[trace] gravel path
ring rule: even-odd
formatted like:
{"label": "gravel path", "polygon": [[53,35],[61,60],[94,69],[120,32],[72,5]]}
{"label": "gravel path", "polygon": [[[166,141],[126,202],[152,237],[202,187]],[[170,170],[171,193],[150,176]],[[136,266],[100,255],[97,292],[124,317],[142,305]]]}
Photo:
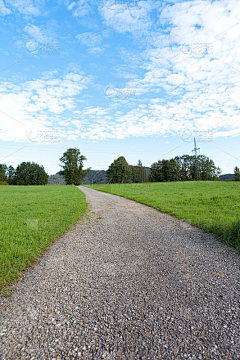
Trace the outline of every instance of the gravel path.
{"label": "gravel path", "polygon": [[36,265],[29,269],[15,285],[11,297],[0,299],[0,359],[175,359],[239,359],[240,349],[237,342],[238,336],[239,255],[237,251],[219,242],[211,235],[205,234],[198,229],[148,207],[120,197],[81,187],[90,205],[91,217],[78,224],[76,228],[58,240]]}

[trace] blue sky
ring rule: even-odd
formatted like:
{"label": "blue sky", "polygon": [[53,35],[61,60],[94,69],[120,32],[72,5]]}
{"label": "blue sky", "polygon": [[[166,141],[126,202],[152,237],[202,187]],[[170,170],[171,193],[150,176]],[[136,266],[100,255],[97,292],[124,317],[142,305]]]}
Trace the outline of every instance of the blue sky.
{"label": "blue sky", "polygon": [[59,159],[68,147],[76,147],[88,158],[84,165],[93,169],[106,169],[115,158],[124,155],[130,164],[136,164],[140,158],[145,167],[162,158],[167,159],[179,155],[192,153],[194,136],[201,153],[209,156],[224,173],[233,172],[233,168],[240,165],[240,148],[239,144],[240,130],[239,88],[240,82],[240,49],[239,45],[240,25],[238,14],[240,9],[239,0],[205,1],[149,1],[119,0],[85,1],[0,0],[0,26],[1,31],[0,52],[0,163],[16,166],[23,161],[34,161],[44,166],[50,175],[59,171]]}

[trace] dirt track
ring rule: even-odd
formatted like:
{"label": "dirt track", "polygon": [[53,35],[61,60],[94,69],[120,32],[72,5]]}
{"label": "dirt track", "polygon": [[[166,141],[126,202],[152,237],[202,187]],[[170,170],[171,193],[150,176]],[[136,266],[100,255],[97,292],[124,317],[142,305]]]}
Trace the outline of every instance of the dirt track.
{"label": "dirt track", "polygon": [[86,218],[84,224],[79,224],[76,229],[59,239],[37,265],[27,271],[23,278],[14,286],[15,290],[10,298],[0,299],[0,359],[184,359],[239,359],[240,349],[237,344],[238,332],[239,261],[240,257],[236,250],[229,247],[216,240],[213,236],[160,212],[140,204],[115,196],[80,187],[91,205],[90,210],[95,212],[91,217],[90,223]]}

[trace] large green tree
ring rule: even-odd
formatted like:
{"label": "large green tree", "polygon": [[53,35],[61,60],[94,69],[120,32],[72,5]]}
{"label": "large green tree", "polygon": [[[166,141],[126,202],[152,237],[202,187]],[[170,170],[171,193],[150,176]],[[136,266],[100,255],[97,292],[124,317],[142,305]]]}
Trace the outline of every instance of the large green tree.
{"label": "large green tree", "polygon": [[80,150],[75,148],[69,148],[63,155],[60,159],[60,160],[63,164],[64,165],[61,164],[62,169],[58,174],[63,176],[67,185],[73,184],[76,185],[80,185],[91,169],[92,168],[85,169],[84,171],[83,167],[83,163],[86,159],[87,160],[85,156],[81,155]]}
{"label": "large green tree", "polygon": [[114,161],[109,167],[107,171],[107,181],[110,183],[123,183],[128,182],[130,175],[131,170],[130,169],[129,165],[125,158],[126,157],[120,156],[118,159],[114,160]]}
{"label": "large green tree", "polygon": [[216,180],[220,174],[221,172],[220,168],[215,166],[214,161],[210,159],[206,156],[204,155],[200,155],[198,156],[200,175],[200,179],[203,180]]}
{"label": "large green tree", "polygon": [[6,182],[7,178],[6,172],[7,170],[7,165],[3,164],[0,164],[0,182]]}
{"label": "large green tree", "polygon": [[234,169],[234,181],[240,181],[240,169],[236,166]]}
{"label": "large green tree", "polygon": [[8,167],[7,175],[8,173],[7,180],[8,184],[11,185],[13,184],[13,182],[15,171],[14,167],[11,165]]}
{"label": "large green tree", "polygon": [[12,179],[12,184],[17,185],[45,185],[48,183],[48,179],[49,175],[45,172],[44,167],[37,164],[33,162],[23,162],[19,165],[18,165],[14,173],[14,175]]}

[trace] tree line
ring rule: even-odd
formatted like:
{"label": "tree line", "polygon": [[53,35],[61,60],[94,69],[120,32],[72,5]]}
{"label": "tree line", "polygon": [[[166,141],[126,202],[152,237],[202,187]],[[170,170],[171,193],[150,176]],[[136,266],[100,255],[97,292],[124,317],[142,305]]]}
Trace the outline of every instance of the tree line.
{"label": "tree line", "polygon": [[115,160],[109,167],[107,171],[107,179],[109,183],[123,183],[153,182],[187,181],[200,180],[220,180],[219,176],[221,172],[220,168],[215,166],[214,162],[205,155],[194,156],[184,155],[180,157],[178,156],[169,160],[164,159],[153,163],[150,168],[149,177],[145,168],[139,159],[137,166],[132,166],[127,163],[126,159],[122,156]]}
{"label": "tree line", "polygon": [[149,180],[156,182],[179,181],[207,180],[210,181],[219,180],[219,176],[221,173],[221,169],[215,166],[214,162],[205,155],[197,155],[199,156],[191,155],[184,155],[180,157],[178,156],[169,160],[160,160],[152,164],[150,170],[150,175]]}
{"label": "tree line", "polygon": [[[187,181],[206,180],[211,181],[220,180],[219,176],[221,172],[220,168],[215,166],[214,161],[203,155],[182,155],[168,160],[163,159],[153,163],[149,169],[143,166],[140,159],[136,165],[129,165],[124,156],[120,156],[111,163],[106,173],[106,182],[111,184],[118,183],[134,183],[155,182]],[[44,169],[44,167],[39,165],[34,162],[23,162],[15,168],[11,165],[8,167],[4,164],[0,164],[0,185],[47,185],[49,176]],[[85,156],[81,155],[80,150],[75,148],[69,148],[60,159],[62,169],[58,173],[64,180],[67,185],[72,184],[80,186],[92,168],[83,169],[83,162],[87,160]],[[240,181],[240,171],[238,167],[234,167],[234,181]],[[100,175],[104,178],[104,174]]]}
{"label": "tree line", "polygon": [[5,164],[0,164],[0,184],[3,185],[47,185],[49,176],[45,171],[43,166],[41,166],[34,162],[23,162],[15,168],[11,164],[8,168]]}

